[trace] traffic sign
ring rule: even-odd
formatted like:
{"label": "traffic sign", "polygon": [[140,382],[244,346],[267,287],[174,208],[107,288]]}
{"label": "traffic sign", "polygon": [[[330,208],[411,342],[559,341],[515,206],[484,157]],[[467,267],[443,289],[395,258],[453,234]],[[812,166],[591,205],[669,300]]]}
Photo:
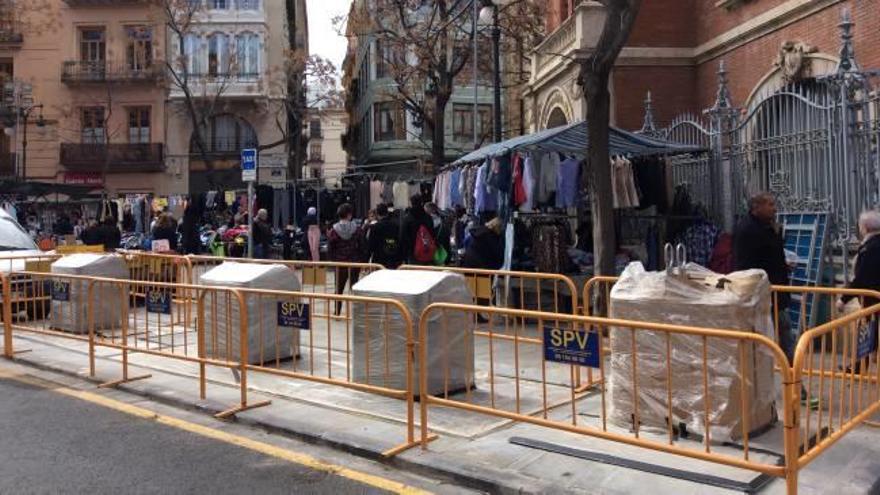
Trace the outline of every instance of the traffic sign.
{"label": "traffic sign", "polygon": [[242,180],[245,182],[252,182],[257,180],[257,149],[243,149],[241,152],[241,158]]}

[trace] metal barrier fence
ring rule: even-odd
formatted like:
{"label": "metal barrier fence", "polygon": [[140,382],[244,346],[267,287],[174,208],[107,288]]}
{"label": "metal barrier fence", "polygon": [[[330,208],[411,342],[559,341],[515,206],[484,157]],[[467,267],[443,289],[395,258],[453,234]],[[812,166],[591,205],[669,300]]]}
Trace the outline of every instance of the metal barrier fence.
{"label": "metal barrier fence", "polygon": [[[31,296],[11,297],[9,277],[3,276],[4,353],[11,358],[13,333],[26,332],[87,342],[90,374],[95,377],[96,349],[104,347],[120,350],[121,378],[99,385],[107,388],[150,377],[129,375],[130,354],[142,354],[197,365],[201,399],[206,397],[207,365],[235,370],[241,395],[240,403],[216,415],[222,418],[269,403],[247,401],[249,371],[336,386],[405,401],[406,439],[384,453],[390,457],[416,445],[414,400],[416,343],[411,315],[402,304],[394,300],[330,294],[204,286],[150,281],[125,280],[32,272],[16,272],[16,277],[26,277],[37,288]],[[44,308],[42,318],[16,317],[12,313],[13,304],[37,304]],[[321,306],[341,308],[340,315],[331,315],[315,310]],[[187,314],[182,320],[175,314]]]}
{"label": "metal barrier fence", "polygon": [[[576,391],[576,356],[569,362],[550,362],[544,349],[540,349],[539,368],[527,385],[520,376],[530,376],[514,355],[508,366],[517,380],[511,385],[515,402],[495,396],[502,376],[495,371],[500,363],[490,367],[487,383],[477,383],[477,390],[488,389],[489,397],[481,397],[468,391],[455,395],[446,390],[431,393],[427,384],[455,371],[448,368],[420,369],[420,405],[422,445],[424,449],[429,431],[428,409],[433,405],[455,408],[692,458],[756,471],[783,478],[796,467],[763,460],[748,444],[754,429],[762,425],[750,425],[748,419],[731,422],[730,433],[741,440],[743,451],[714,443],[712,433],[720,421],[711,407],[719,393],[728,392],[742,411],[750,411],[759,404],[750,402],[760,384],[748,377],[750,360],[762,358],[770,362],[762,369],[776,375],[785,388],[783,414],[786,432],[794,431],[796,420],[792,372],[781,349],[767,337],[752,333],[499,308],[437,303],[426,308],[419,319],[419,343],[428,343],[428,326],[443,328],[450,315],[489,312],[501,317],[535,320],[541,335],[556,340],[579,341],[585,349],[593,342],[595,353],[584,351],[596,360],[600,380],[606,384],[610,366],[619,395],[609,397],[609,387],[598,388],[599,401],[592,405],[588,395]],[[685,415],[681,401],[672,398],[695,393],[703,398],[691,407],[699,409],[689,417],[691,422],[703,426],[702,443],[684,441],[681,429],[666,418]],[[730,358],[731,352],[738,358],[735,383],[728,391],[714,380],[720,374],[716,363]],[[695,362],[684,363],[673,357],[686,348],[696,355]],[[701,377],[701,384],[679,378],[683,367]],[[608,333],[618,344],[608,349],[598,343],[599,336]],[[644,352],[645,341],[659,342],[665,353]],[[528,398],[537,406],[525,412],[521,402]],[[420,361],[424,362],[431,349],[422,344]],[[784,439],[786,451],[797,437],[789,434]],[[659,372],[647,380],[640,367]],[[645,389],[651,394],[651,402],[646,402]],[[771,411],[761,411],[765,420]],[[468,328],[456,328],[461,332],[468,332]]]}

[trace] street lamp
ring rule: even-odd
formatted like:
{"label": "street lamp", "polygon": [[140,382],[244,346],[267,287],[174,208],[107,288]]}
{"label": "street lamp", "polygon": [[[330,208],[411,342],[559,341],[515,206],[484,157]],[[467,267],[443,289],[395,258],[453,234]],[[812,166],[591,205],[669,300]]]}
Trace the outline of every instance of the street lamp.
{"label": "street lamp", "polygon": [[499,143],[502,139],[501,88],[501,77],[500,42],[501,30],[499,22],[499,7],[507,2],[504,0],[482,0],[484,5],[479,14],[479,21],[481,25],[492,25],[492,31],[494,67],[494,141]]}
{"label": "street lamp", "polygon": [[22,146],[21,177],[22,181],[27,182],[27,152],[28,140],[27,136],[28,130],[28,123],[32,112],[36,109],[40,110],[37,120],[35,123],[37,127],[42,128],[46,126],[46,122],[43,115],[44,104],[31,104],[21,106],[13,107],[12,112],[8,113],[4,122],[7,135],[11,135],[19,120],[23,121],[22,140]]}

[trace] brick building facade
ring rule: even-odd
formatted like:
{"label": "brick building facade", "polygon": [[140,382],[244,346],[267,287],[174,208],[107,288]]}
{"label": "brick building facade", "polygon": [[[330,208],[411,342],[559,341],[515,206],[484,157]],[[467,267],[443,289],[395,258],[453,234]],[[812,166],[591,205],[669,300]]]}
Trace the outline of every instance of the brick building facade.
{"label": "brick building facade", "polygon": [[[816,76],[832,72],[837,66],[840,40],[838,27],[842,8],[848,7],[855,25],[853,42],[858,61],[865,67],[880,67],[880,0],[644,0],[635,27],[612,75],[613,122],[624,129],[638,129],[642,126],[644,97],[649,90],[653,94],[655,122],[661,127],[683,112],[700,112],[713,104],[717,87],[717,71],[721,61],[725,61],[733,104],[747,109],[759,93],[776,89],[782,84],[781,71],[775,64],[785,42],[801,43],[806,47],[804,68]],[[526,104],[531,130],[541,129],[560,120],[549,118],[557,107],[568,121],[586,118],[575,80],[578,70],[572,60],[558,55],[583,56],[595,45],[605,15],[596,1],[551,0],[547,15],[547,38],[537,47]]]}

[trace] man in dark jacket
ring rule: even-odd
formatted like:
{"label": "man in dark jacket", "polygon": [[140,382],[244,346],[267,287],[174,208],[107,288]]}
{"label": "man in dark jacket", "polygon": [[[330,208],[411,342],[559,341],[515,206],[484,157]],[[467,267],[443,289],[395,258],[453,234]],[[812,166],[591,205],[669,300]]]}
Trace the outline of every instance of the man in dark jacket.
{"label": "man in dark jacket", "polygon": [[421,195],[415,195],[410,198],[411,206],[404,217],[403,222],[401,245],[403,251],[403,255],[411,264],[433,264],[433,258],[430,262],[420,261],[415,258],[415,250],[416,242],[420,228],[424,226],[433,237],[433,219],[425,212]]}
{"label": "man in dark jacket", "polygon": [[270,254],[270,248],[272,241],[272,230],[268,222],[268,212],[264,208],[257,211],[256,220],[253,225],[253,233],[254,257],[257,259],[268,259]]}
{"label": "man in dark jacket", "polygon": [[389,216],[388,206],[384,204],[379,204],[376,209],[377,222],[368,228],[368,251],[372,262],[380,264],[387,268],[393,269],[398,267],[403,261],[401,250],[400,231],[400,224]]}
{"label": "man in dark jacket", "polygon": [[502,267],[504,260],[504,245],[501,235],[503,224],[499,218],[495,218],[483,226],[477,226],[470,231],[470,239],[466,246],[464,255],[461,263],[463,267],[480,269],[497,270]]}
{"label": "man in dark jacket", "polygon": [[96,230],[96,239],[98,244],[103,244],[105,252],[113,252],[120,248],[121,238],[121,233],[117,225],[116,219],[112,217],[107,217]]}
{"label": "man in dark jacket", "polygon": [[[353,213],[352,204],[344,203],[337,210],[339,221],[333,225],[328,234],[328,255],[331,261],[346,263],[357,263],[363,261],[363,237],[362,230],[352,221]],[[347,284],[352,287],[358,282],[360,269],[348,266],[340,266],[335,269],[336,289],[336,294],[342,294]],[[336,307],[336,314],[340,314],[342,302],[338,301]]]}

